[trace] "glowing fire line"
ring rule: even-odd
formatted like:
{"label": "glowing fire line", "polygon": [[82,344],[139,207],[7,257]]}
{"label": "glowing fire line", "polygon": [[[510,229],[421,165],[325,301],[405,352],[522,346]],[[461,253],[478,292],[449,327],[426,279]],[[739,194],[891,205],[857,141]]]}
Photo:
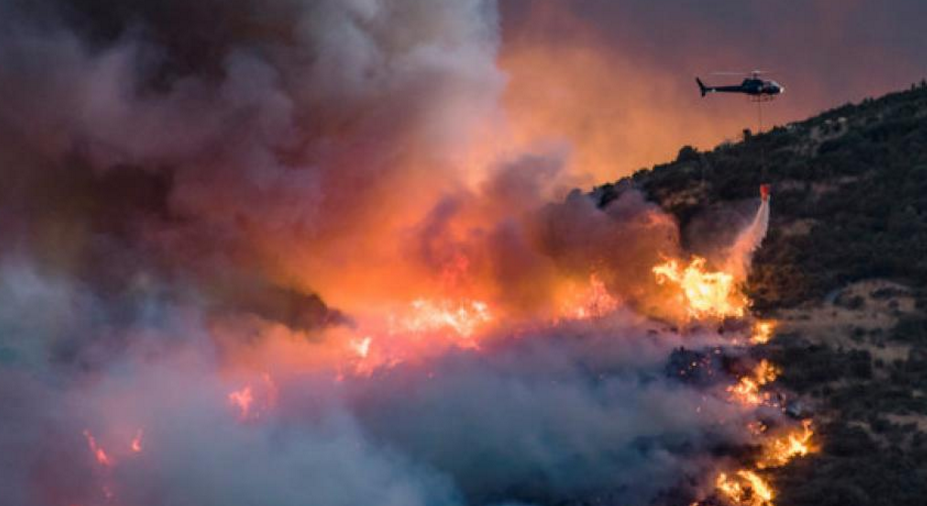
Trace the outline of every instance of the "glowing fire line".
{"label": "glowing fire line", "polygon": [[770,320],[762,320],[755,323],[750,341],[753,344],[765,344],[769,342],[775,330],[775,322]]}
{"label": "glowing fire line", "polygon": [[740,378],[737,384],[728,387],[728,391],[736,401],[746,405],[755,406],[762,404],[768,400],[768,396],[760,392],[761,387],[774,381],[779,374],[779,370],[764,358],[757,366],[751,374]]}
{"label": "glowing fire line", "polygon": [[492,320],[492,316],[487,303],[480,301],[467,301],[456,304],[448,301],[435,301],[427,299],[416,299],[411,304],[411,313],[398,321],[398,327],[394,330],[415,333],[425,333],[445,329],[451,330],[463,338],[464,342],[475,346],[475,342],[470,339],[479,328]]}
{"label": "glowing fire line", "polygon": [[761,469],[784,466],[793,459],[797,457],[803,457],[812,452],[811,439],[814,433],[811,427],[811,420],[803,420],[801,430],[791,431],[780,437],[774,438],[768,441],[764,448],[764,452],[763,456],[756,466]]}

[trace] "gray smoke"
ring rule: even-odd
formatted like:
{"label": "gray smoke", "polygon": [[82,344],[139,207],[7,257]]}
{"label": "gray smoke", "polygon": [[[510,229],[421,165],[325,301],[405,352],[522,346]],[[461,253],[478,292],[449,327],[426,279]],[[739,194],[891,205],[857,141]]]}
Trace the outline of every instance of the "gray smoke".
{"label": "gray smoke", "polygon": [[[120,331],[131,336],[129,348],[81,373],[44,362],[38,349],[31,358],[6,337],[26,332],[35,339],[55,334],[40,323],[29,329],[13,327],[27,320],[24,314],[3,313],[5,359],[0,394],[4,412],[0,474],[8,487],[7,505],[140,503],[144,505],[255,504],[327,504],[464,505],[519,500],[545,504],[601,498],[620,504],[644,504],[684,479],[698,480],[712,464],[711,452],[723,445],[744,440],[745,411],[724,401],[722,392],[695,390],[664,376],[665,359],[674,347],[711,344],[714,337],[653,331],[658,328],[624,311],[594,322],[570,323],[500,341],[481,351],[457,351],[423,363],[386,369],[338,384],[326,373],[285,373],[276,377],[275,405],[253,420],[238,420],[226,401],[227,392],[241,385],[241,375],[228,377],[199,314],[175,307],[147,324],[140,321]],[[40,279],[11,279],[5,270],[3,300],[43,308],[50,321],[74,322],[68,306],[95,305],[78,293]],[[114,462],[112,468],[98,465],[81,434],[89,429]],[[129,441],[138,428],[144,428],[143,452],[129,452]]]}
{"label": "gray smoke", "polygon": [[[459,251],[473,257],[473,269],[492,278],[499,299],[529,315],[551,304],[547,291],[556,276],[601,273],[610,289],[640,308],[652,303],[641,290],[650,273],[644,260],[678,249],[678,232],[672,220],[631,190],[604,210],[578,192],[545,207],[545,196],[556,193],[563,152],[528,153],[500,163],[477,189],[467,188],[467,164],[458,163],[490,126],[505,122],[497,101],[506,81],[495,60],[499,42],[497,5],[484,0],[60,1],[0,0],[0,171],[0,480],[4,506],[188,505],[342,505],[449,506],[603,500],[643,505],[680,483],[698,484],[716,446],[743,439],[742,413],[711,390],[695,390],[666,378],[663,362],[682,338],[627,310],[593,322],[553,325],[539,320],[525,330],[501,334],[481,351],[455,351],[336,382],[335,365],[306,370],[260,361],[275,328],[324,356],[326,328],[352,326],[352,316],[331,302],[342,289],[373,281],[358,267],[407,257],[436,271]],[[489,217],[489,225],[467,229],[459,241],[440,242],[451,221],[460,215]],[[248,383],[256,389],[251,418],[239,418],[227,395]],[[692,344],[712,342],[712,336],[688,336]],[[107,463],[99,462],[93,448],[105,450]],[[393,239],[387,254],[374,246]],[[232,345],[221,329],[235,328]]]}

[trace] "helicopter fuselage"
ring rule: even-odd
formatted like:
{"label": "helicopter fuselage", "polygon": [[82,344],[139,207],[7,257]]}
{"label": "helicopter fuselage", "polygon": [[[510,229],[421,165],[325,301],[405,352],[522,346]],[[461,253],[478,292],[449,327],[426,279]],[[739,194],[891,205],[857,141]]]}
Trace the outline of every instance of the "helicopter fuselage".
{"label": "helicopter fuselage", "polygon": [[775,81],[756,78],[746,78],[740,85],[720,86],[706,86],[700,79],[696,78],[698,84],[703,97],[709,93],[740,93],[752,96],[773,96],[778,95],[784,92],[785,88]]}

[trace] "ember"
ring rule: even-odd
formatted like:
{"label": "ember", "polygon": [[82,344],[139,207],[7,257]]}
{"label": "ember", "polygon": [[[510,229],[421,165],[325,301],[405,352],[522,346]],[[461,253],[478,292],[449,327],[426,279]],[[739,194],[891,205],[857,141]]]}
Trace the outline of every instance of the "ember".
{"label": "ember", "polygon": [[89,447],[93,455],[98,463],[103,466],[111,466],[113,462],[103,448],[99,446],[95,438],[87,429],[83,433],[87,441]]}

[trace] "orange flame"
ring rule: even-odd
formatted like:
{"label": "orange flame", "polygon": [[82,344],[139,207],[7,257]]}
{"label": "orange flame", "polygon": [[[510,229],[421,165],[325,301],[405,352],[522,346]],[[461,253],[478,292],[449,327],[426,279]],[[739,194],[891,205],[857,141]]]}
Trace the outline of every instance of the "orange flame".
{"label": "orange flame", "polygon": [[255,420],[261,417],[262,413],[275,405],[278,392],[275,384],[269,374],[265,373],[261,376],[262,380],[255,389],[250,383],[239,389],[231,392],[227,395],[227,400],[229,404],[238,411],[238,418],[242,421]]}
{"label": "orange flame", "polygon": [[658,284],[663,285],[669,283],[679,287],[680,296],[690,318],[698,319],[709,318],[742,317],[748,305],[748,299],[737,288],[733,275],[722,271],[711,272],[705,269],[706,259],[694,255],[689,265],[684,267],[677,261],[671,259],[652,268]]}
{"label": "orange flame", "polygon": [[492,316],[486,303],[481,301],[467,301],[456,303],[448,301],[435,301],[427,299],[416,299],[411,304],[411,314],[394,321],[394,332],[425,333],[443,330],[451,330],[464,339],[459,344],[465,347],[478,348],[477,344],[473,339],[474,333],[492,320]]}
{"label": "orange flame", "polygon": [[619,300],[610,294],[605,284],[594,272],[589,278],[588,286],[579,290],[571,289],[565,296],[565,301],[561,303],[561,313],[565,318],[581,320],[602,317],[616,310],[619,306]]}
{"label": "orange flame", "polygon": [[247,419],[250,413],[251,406],[254,400],[250,384],[239,390],[228,393],[228,402],[239,410],[239,417],[242,419]]}
{"label": "orange flame", "polygon": [[[766,482],[754,471],[742,469],[737,471],[734,476],[729,476],[725,473],[720,473],[716,480],[716,488],[722,494],[735,506],[773,506],[774,493],[772,487]],[[764,455],[756,464],[757,469],[763,469],[783,466],[789,463],[793,458],[805,456],[812,452],[811,440],[813,433],[811,426],[811,420],[804,420],[801,429],[790,431],[782,436],[770,439],[764,446]],[[750,425],[751,432],[755,435],[763,435],[766,431],[766,426],[760,423]]]}
{"label": "orange flame", "polygon": [[776,380],[780,370],[767,360],[763,359],[752,372],[751,375],[745,376],[740,379],[737,384],[728,387],[727,391],[731,393],[734,400],[742,404],[754,406],[762,404],[768,399],[768,395],[763,395],[760,391],[761,387]]}
{"label": "orange flame", "polygon": [[776,328],[776,322],[772,320],[760,320],[755,323],[753,329],[750,341],[753,344],[765,344],[769,342]]}
{"label": "orange flame", "polygon": [[729,476],[725,473],[719,474],[716,484],[717,489],[733,503],[738,506],[772,506],[773,491],[769,484],[753,471],[745,470],[738,470],[734,476]]}
{"label": "orange flame", "polygon": [[339,362],[335,364],[335,381],[343,381],[348,373],[357,376],[368,376],[380,368],[389,368],[430,356],[452,347],[475,350],[480,350],[480,340],[495,317],[488,304],[480,300],[466,299],[440,299],[416,298],[410,302],[372,309],[370,314],[357,320],[356,326],[330,330],[334,340],[344,343],[336,356]]}
{"label": "orange flame", "polygon": [[811,444],[811,439],[814,433],[811,427],[812,420],[803,420],[801,428],[790,432],[780,437],[772,439],[764,446],[764,454],[761,460],[757,464],[759,468],[779,467],[785,465],[793,459],[797,457],[804,457],[813,451]]}
{"label": "orange flame", "polygon": [[[349,340],[348,344],[351,350],[356,356],[354,368],[355,375],[369,376],[379,364],[377,359],[373,358],[369,359],[373,338],[369,336],[365,336],[362,338],[353,338]],[[339,373],[339,381],[343,379],[343,373]]]}
{"label": "orange flame", "polygon": [[98,443],[90,431],[85,429],[83,433],[87,441],[89,447],[96,460],[100,465],[109,467],[114,463],[105,451]]}
{"label": "orange flame", "polygon": [[356,353],[359,358],[365,358],[369,355],[370,349],[372,343],[372,339],[370,336],[366,336],[360,339],[352,339],[349,343],[352,350]]}
{"label": "orange flame", "polygon": [[142,441],[144,433],[142,429],[138,429],[135,435],[131,441],[130,446],[131,450],[135,453],[140,453],[143,449],[142,445]]}

